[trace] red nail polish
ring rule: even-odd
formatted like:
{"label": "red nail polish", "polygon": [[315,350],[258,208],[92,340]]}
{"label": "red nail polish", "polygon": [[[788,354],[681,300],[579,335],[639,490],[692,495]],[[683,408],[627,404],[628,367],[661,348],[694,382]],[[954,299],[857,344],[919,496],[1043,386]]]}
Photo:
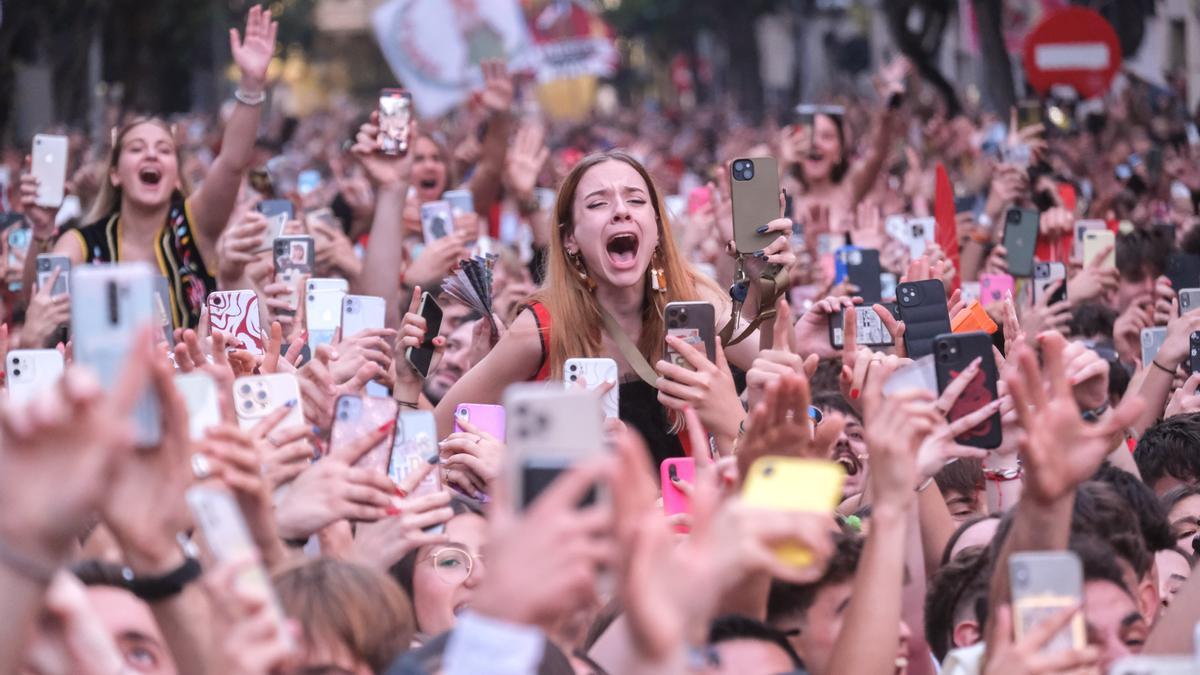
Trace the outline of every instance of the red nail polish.
{"label": "red nail polish", "polygon": [[395,420],[390,420],[379,426],[378,431],[381,432],[386,432],[391,430],[395,425]]}
{"label": "red nail polish", "polygon": [[849,393],[850,397],[852,400],[856,400],[859,396],[859,390],[856,388],[852,388]]}
{"label": "red nail polish", "polygon": [[398,515],[400,512],[400,508],[393,506],[389,506],[386,510],[387,515],[392,516]]}

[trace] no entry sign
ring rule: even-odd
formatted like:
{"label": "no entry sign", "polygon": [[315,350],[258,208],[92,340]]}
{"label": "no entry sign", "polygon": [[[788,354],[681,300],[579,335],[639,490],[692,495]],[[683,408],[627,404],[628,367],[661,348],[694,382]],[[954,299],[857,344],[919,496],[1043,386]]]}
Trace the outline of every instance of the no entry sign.
{"label": "no entry sign", "polygon": [[1041,94],[1046,95],[1055,84],[1073,87],[1081,98],[1086,99],[1103,94],[1108,88],[1120,65],[1121,53],[1117,34],[1110,24],[1096,11],[1081,7],[1073,6],[1053,13],[1042,21],[1027,35],[1024,45],[1024,65],[1030,85]]}

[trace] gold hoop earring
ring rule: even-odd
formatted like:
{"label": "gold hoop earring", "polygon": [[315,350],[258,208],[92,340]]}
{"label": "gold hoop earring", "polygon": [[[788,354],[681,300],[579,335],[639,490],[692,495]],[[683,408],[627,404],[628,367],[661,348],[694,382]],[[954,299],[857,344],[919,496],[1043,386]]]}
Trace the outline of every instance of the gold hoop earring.
{"label": "gold hoop earring", "polygon": [[567,249],[566,254],[569,260],[574,267],[577,274],[589,291],[593,291],[596,287],[596,283],[590,276],[587,270],[584,262],[579,252],[571,252]]}
{"label": "gold hoop earring", "polygon": [[661,248],[656,247],[654,257],[654,264],[649,271],[651,279],[651,286],[652,290],[662,293],[667,293],[667,279],[661,261],[662,257]]}

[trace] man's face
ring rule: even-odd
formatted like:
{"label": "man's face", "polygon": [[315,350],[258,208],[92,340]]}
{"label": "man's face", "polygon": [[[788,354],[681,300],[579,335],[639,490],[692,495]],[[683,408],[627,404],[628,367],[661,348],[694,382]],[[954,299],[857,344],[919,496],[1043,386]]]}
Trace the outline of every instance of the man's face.
{"label": "man's face", "polygon": [[714,647],[719,663],[708,671],[711,675],[740,675],[746,673],[789,673],[795,668],[788,654],[778,645],[768,641],[753,639],[736,639],[719,642]]}
{"label": "man's face", "polygon": [[446,348],[440,363],[425,381],[424,390],[430,401],[437,404],[470,367],[470,358],[471,336],[474,322],[460,323],[456,328],[448,332],[444,329],[442,334],[447,338]]}
{"label": "man's face", "polygon": [[[841,630],[852,595],[852,579],[840,583],[827,585],[819,590],[812,605],[804,616],[776,626],[779,630],[790,633],[789,640],[805,665],[813,675],[829,675],[828,669],[835,642]],[[894,675],[905,675],[907,671],[907,642],[909,630],[902,620],[900,627],[900,638],[896,653],[897,659]]]}
{"label": "man's face", "polygon": [[975,516],[984,515],[979,491],[973,491],[966,493],[955,490],[947,490],[943,496],[947,507],[955,523],[961,523]]}
{"label": "man's face", "polygon": [[174,675],[177,671],[165,641],[148,605],[128,591],[108,586],[94,586],[87,589],[87,596],[94,612],[108,631],[117,647],[129,672],[141,674]]}
{"label": "man's face", "polygon": [[1101,664],[1105,673],[1120,658],[1141,652],[1149,631],[1149,627],[1132,597],[1123,589],[1108,581],[1088,581],[1085,585],[1084,612],[1087,630],[1088,642],[1101,650],[1102,656]]}
{"label": "man's face", "polygon": [[1122,311],[1137,299],[1152,303],[1155,284],[1155,277],[1152,270],[1142,270],[1137,280],[1121,275],[1119,281],[1115,309]]}

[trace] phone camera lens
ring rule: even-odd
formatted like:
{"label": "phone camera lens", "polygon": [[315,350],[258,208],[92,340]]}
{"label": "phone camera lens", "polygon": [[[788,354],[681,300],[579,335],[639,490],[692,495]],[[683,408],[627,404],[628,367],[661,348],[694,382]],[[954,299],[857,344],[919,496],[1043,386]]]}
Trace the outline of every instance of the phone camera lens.
{"label": "phone camera lens", "polygon": [[348,414],[344,411],[342,411],[339,415],[339,419],[343,421],[347,420],[348,418]]}
{"label": "phone camera lens", "polygon": [[578,367],[577,364],[572,364],[569,366],[569,370],[573,372],[577,371]]}
{"label": "phone camera lens", "polygon": [[774,473],[774,469],[773,465],[767,465],[763,470],[762,474],[766,477],[772,476]]}
{"label": "phone camera lens", "polygon": [[258,400],[263,401],[267,400],[267,392],[265,391],[258,391],[257,396]]}
{"label": "phone camera lens", "polygon": [[16,368],[13,372],[13,376],[16,377],[20,377],[21,375],[21,370],[17,369]]}
{"label": "phone camera lens", "polygon": [[251,390],[251,386],[247,383],[241,385],[239,389],[241,394],[245,395],[249,394]]}
{"label": "phone camera lens", "polygon": [[248,410],[252,409],[253,405],[252,401],[247,400],[243,402],[243,408],[247,410]]}
{"label": "phone camera lens", "polygon": [[578,377],[576,375],[572,374],[569,379],[570,379],[571,382],[573,382],[577,381]]}

